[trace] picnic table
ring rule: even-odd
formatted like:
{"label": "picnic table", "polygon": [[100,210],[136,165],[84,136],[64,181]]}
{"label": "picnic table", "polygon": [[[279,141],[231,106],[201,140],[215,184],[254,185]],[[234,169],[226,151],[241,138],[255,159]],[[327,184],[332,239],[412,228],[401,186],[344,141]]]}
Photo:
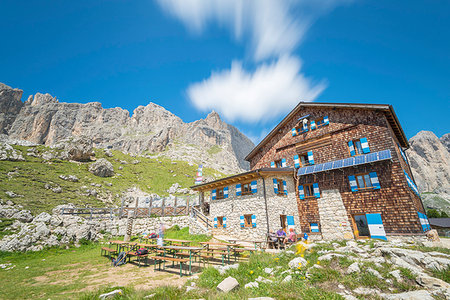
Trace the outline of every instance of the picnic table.
{"label": "picnic table", "polygon": [[112,240],[114,241],[109,241],[110,244],[115,244],[116,246],[117,252],[120,253],[121,248],[126,248],[124,247],[128,246],[129,242],[127,242],[119,240]]}
{"label": "picnic table", "polygon": [[183,260],[181,259],[177,259],[175,260],[168,257],[165,255],[169,252],[173,254],[174,257],[176,255],[183,251],[188,251],[189,253],[189,273],[191,276],[192,272],[192,258],[199,252],[204,248],[201,247],[179,246],[173,246],[167,245],[169,246],[163,246],[158,248],[164,250],[162,258],[157,256],[152,258],[156,258],[155,263],[155,267],[156,265],[156,260],[163,261],[165,262],[166,260],[176,262],[180,262],[180,276],[182,276],[181,269],[182,271],[182,264]]}
{"label": "picnic table", "polygon": [[176,246],[189,246],[192,242],[193,241],[187,240],[170,239],[164,239],[164,241],[168,242],[173,245]]}

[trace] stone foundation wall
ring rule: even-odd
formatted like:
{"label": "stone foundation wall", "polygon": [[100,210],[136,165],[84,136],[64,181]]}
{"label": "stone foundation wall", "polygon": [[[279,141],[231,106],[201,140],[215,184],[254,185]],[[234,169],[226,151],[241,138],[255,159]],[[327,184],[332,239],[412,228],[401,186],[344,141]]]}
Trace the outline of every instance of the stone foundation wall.
{"label": "stone foundation wall", "polygon": [[[273,177],[265,177],[267,208],[267,216],[266,213],[262,179],[258,179],[258,190],[256,194],[243,196],[236,196],[236,189],[235,185],[229,187],[229,199],[215,200],[210,202],[210,218],[221,217],[226,217],[226,228],[220,228],[214,229],[214,234],[226,235],[245,240],[265,240],[269,224],[269,230],[275,231],[281,227],[280,215],[286,215],[293,216],[297,233],[301,232],[299,215],[296,200],[294,180],[292,176],[281,175],[276,177],[286,181],[287,185],[288,195],[286,196],[275,195],[273,185]],[[240,227],[240,215],[251,214],[256,216],[256,228],[250,227]]]}

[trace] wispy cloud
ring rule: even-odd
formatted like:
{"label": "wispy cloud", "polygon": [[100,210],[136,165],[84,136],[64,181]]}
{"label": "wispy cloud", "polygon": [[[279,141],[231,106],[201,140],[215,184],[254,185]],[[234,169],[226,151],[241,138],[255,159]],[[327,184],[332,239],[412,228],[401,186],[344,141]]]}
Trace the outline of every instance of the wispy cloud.
{"label": "wispy cloud", "polygon": [[297,57],[283,56],[276,62],[269,64],[262,64],[252,73],[245,71],[242,67],[241,63],[236,61],[232,63],[231,69],[211,74],[211,77],[201,82],[191,85],[188,89],[188,95],[195,107],[203,111],[216,110],[229,121],[241,120],[247,122],[256,122],[262,119],[268,121],[292,108],[297,104],[299,100],[310,101],[314,99],[325,89],[325,83],[314,84],[300,73],[301,67],[301,62]]}
{"label": "wispy cloud", "polygon": [[236,40],[244,42],[247,46],[253,62],[257,62],[254,72],[244,70],[240,61],[234,61],[231,65],[231,69],[212,73],[210,77],[201,82],[195,83],[188,87],[187,93],[192,103],[201,110],[215,109],[229,121],[240,120],[252,122],[269,120],[289,110],[300,100],[312,101],[325,89],[325,83],[314,84],[301,73],[301,60],[293,56],[292,52],[298,47],[311,24],[319,17],[339,5],[353,0],[195,0],[156,0],[165,11],[179,19],[194,33],[201,34],[206,27],[215,23],[229,29]]}

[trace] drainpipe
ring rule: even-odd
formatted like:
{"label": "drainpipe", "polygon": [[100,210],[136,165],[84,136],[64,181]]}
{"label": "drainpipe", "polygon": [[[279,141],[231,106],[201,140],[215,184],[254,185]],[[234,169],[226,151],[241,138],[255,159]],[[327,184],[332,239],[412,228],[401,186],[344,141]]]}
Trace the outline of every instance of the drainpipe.
{"label": "drainpipe", "polygon": [[261,175],[259,170],[256,172],[258,176],[262,179],[263,183],[263,191],[265,206],[266,219],[267,229],[267,235],[269,232],[269,225],[268,208],[267,199],[266,195],[266,191],[265,178]]}

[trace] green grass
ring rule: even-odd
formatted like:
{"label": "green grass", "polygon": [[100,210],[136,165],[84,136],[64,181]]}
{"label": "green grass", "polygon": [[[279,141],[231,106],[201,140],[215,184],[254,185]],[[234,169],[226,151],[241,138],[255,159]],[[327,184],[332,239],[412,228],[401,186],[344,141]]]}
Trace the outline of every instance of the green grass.
{"label": "green grass", "polygon": [[9,235],[15,233],[15,232],[11,230],[7,230],[6,228],[13,224],[14,220],[13,219],[1,218],[0,219],[0,238],[1,240],[4,236]]}
{"label": "green grass", "polygon": [[171,228],[166,230],[164,234],[164,238],[169,239],[173,239],[188,240],[193,241],[192,245],[196,245],[200,242],[205,242],[210,240],[212,236],[204,235],[205,234],[198,235],[194,235],[189,233],[189,227],[185,227],[181,229],[180,230],[178,226],[174,226]]}
{"label": "green grass", "polygon": [[446,269],[439,271],[441,270],[433,270],[432,273],[433,276],[442,280],[448,283],[450,283],[450,267],[447,267]]}
{"label": "green grass", "polygon": [[[0,165],[0,198],[11,200],[16,204],[24,205],[24,209],[29,209],[34,215],[43,211],[49,212],[55,205],[70,203],[84,207],[102,207],[107,206],[95,197],[83,195],[82,186],[96,190],[100,196],[106,199],[112,199],[113,204],[120,205],[122,193],[131,187],[136,186],[145,192],[158,194],[162,196],[167,195],[166,191],[173,183],[178,183],[185,188],[193,185],[197,167],[182,161],[172,161],[166,158],[152,159],[144,157],[135,157],[113,150],[113,158],[105,157],[103,150],[95,149],[96,159],[105,158],[113,164],[116,176],[108,178],[97,177],[87,170],[91,162],[80,163],[58,160],[56,159],[46,163],[41,159],[26,155],[28,147],[20,146],[13,146],[16,150],[21,150],[26,161],[20,162],[2,161]],[[63,192],[58,194],[44,188],[47,183],[61,186]],[[79,182],[70,182],[60,179],[58,175],[74,175],[79,178]],[[204,176],[214,177],[214,174],[225,175],[213,169],[203,168]],[[4,192],[12,191],[25,197],[9,198]],[[41,153],[51,149],[43,146],[37,146],[35,151]],[[8,176],[8,172],[16,172],[13,176]],[[95,187],[90,184],[101,184],[101,187]],[[131,164],[136,160],[140,160],[139,164]],[[128,164],[120,164],[121,160]],[[124,168],[119,171],[119,167]],[[113,186],[108,186],[109,182]]]}
{"label": "green grass", "polygon": [[221,152],[223,149],[217,145],[213,145],[215,146],[210,147],[207,151],[210,156],[212,156],[216,154]]}

